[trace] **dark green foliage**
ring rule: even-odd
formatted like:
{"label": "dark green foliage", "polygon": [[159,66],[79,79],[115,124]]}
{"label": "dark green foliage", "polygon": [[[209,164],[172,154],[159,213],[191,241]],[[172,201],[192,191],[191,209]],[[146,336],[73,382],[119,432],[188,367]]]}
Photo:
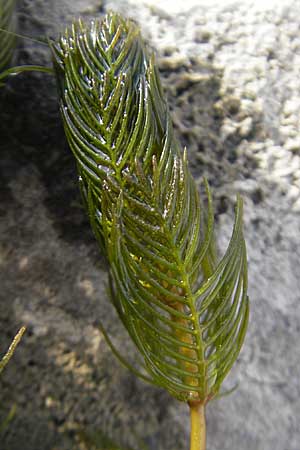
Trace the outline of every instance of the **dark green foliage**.
{"label": "dark green foliage", "polygon": [[16,3],[16,0],[0,0],[0,28],[8,31],[12,33],[6,33],[0,30],[0,71],[2,70],[9,64],[15,44],[16,38],[13,33],[15,30],[15,24],[14,11]]}
{"label": "dark green foliage", "polygon": [[180,400],[206,402],[217,394],[221,384],[237,357],[243,342],[248,322],[247,275],[246,253],[242,229],[242,200],[237,201],[235,225],[229,247],[220,262],[216,261],[213,228],[213,215],[210,192],[206,182],[207,206],[200,200],[195,183],[188,169],[186,152],[182,153],[174,135],[167,104],[162,91],[153,56],[149,57],[137,26],[115,14],[109,14],[102,22],[95,21],[87,25],[77,21],[52,47],[55,67],[59,85],[61,112],[67,137],[77,163],[82,194],[95,235],[110,264],[110,287],[112,301],[122,321],[142,356],[141,371],[144,376],[146,371],[151,382],[163,387]]}

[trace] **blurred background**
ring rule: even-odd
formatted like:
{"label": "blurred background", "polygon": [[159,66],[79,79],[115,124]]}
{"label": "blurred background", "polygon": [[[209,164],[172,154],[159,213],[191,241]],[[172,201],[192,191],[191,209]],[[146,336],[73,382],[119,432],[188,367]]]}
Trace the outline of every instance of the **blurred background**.
{"label": "blurred background", "polygon": [[[236,194],[241,192],[245,203],[244,223],[248,251],[251,310],[249,329],[241,355],[224,384],[224,390],[239,384],[238,389],[229,396],[211,403],[207,408],[208,450],[299,450],[300,384],[299,378],[300,364],[299,336],[300,326],[300,146],[299,122],[300,102],[300,1],[257,1],[53,0],[19,0],[16,14],[19,33],[40,40],[46,37],[56,38],[76,18],[90,19],[103,16],[107,10],[115,10],[139,22],[143,35],[155,52],[177,135],[187,149],[191,169],[200,189],[203,175],[209,179],[213,192],[220,254],[226,248],[232,229]],[[108,328],[116,346],[134,362],[134,350],[107,299],[105,262],[98,250],[81,204],[74,161],[63,133],[54,78],[47,74],[25,73],[9,80],[0,91],[0,348],[2,355],[23,323],[27,330],[13,358],[1,376],[0,424],[15,404],[15,416],[0,436],[0,450],[91,450],[95,448],[87,436],[102,433],[112,436],[125,449],[142,450],[141,438],[150,450],[179,450],[188,448],[189,424],[188,408],[161,390],[142,383],[119,365],[107,346],[99,329],[99,319]],[[14,64],[35,64],[51,66],[49,46],[19,38]]]}

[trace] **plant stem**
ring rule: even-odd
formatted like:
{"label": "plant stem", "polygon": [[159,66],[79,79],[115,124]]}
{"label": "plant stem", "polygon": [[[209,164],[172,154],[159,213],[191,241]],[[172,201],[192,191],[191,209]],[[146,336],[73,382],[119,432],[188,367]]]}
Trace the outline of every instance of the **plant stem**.
{"label": "plant stem", "polygon": [[205,407],[203,404],[196,402],[189,402],[190,412],[191,431],[190,436],[190,450],[206,450],[206,432],[205,411]]}
{"label": "plant stem", "polygon": [[12,342],[9,347],[9,348],[4,356],[0,361],[0,373],[1,373],[13,354],[24,333],[26,329],[26,327],[22,326],[14,338]]}

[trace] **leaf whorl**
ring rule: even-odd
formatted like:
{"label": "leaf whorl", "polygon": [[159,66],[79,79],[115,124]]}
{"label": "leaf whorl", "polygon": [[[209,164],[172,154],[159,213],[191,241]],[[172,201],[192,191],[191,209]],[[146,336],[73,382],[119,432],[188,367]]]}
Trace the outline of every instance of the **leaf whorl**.
{"label": "leaf whorl", "polygon": [[[1,28],[10,32],[14,32],[16,23],[15,20],[14,9],[15,11],[16,0],[0,0],[0,28]],[[11,33],[5,33],[4,31],[0,31],[0,71],[4,69],[9,63],[11,59],[13,51],[15,47],[16,37]]]}
{"label": "leaf whorl", "polygon": [[213,216],[210,193],[207,183],[208,209],[201,204],[195,183],[188,169],[186,152],[182,155],[174,135],[168,108],[161,88],[153,57],[149,57],[136,25],[110,13],[102,22],[95,21],[88,25],[78,22],[62,36],[58,44],[52,44],[55,66],[60,88],[61,111],[68,140],[77,162],[82,194],[94,232],[110,264],[111,297],[121,319],[144,359],[144,367],[155,383],[163,387],[180,400],[206,402],[217,393],[223,380],[237,357],[244,339],[248,317],[246,250],[242,230],[242,202],[238,198],[235,226],[229,246],[222,260],[217,264],[214,251]]}

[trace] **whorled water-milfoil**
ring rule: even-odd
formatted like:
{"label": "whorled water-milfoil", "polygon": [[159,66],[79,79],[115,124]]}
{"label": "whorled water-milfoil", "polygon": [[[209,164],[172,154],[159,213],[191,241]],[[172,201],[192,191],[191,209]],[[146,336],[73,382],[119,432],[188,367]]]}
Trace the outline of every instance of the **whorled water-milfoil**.
{"label": "whorled water-milfoil", "polygon": [[[222,382],[237,358],[243,342],[248,322],[247,275],[246,252],[242,229],[242,201],[238,197],[234,228],[227,251],[220,261],[216,260],[213,227],[213,215],[210,192],[206,182],[207,202],[201,201],[194,181],[188,168],[186,151],[182,152],[174,133],[166,100],[163,93],[153,56],[150,56],[135,24],[111,13],[102,21],[95,20],[88,24],[78,21],[52,46],[60,96],[60,106],[66,134],[77,164],[81,189],[93,230],[109,262],[111,298],[120,318],[143,358],[142,376],[167,390],[176,398],[187,403],[197,411],[218,393]],[[204,448],[204,438],[191,439],[191,449]],[[192,418],[192,435],[199,431]]]}

